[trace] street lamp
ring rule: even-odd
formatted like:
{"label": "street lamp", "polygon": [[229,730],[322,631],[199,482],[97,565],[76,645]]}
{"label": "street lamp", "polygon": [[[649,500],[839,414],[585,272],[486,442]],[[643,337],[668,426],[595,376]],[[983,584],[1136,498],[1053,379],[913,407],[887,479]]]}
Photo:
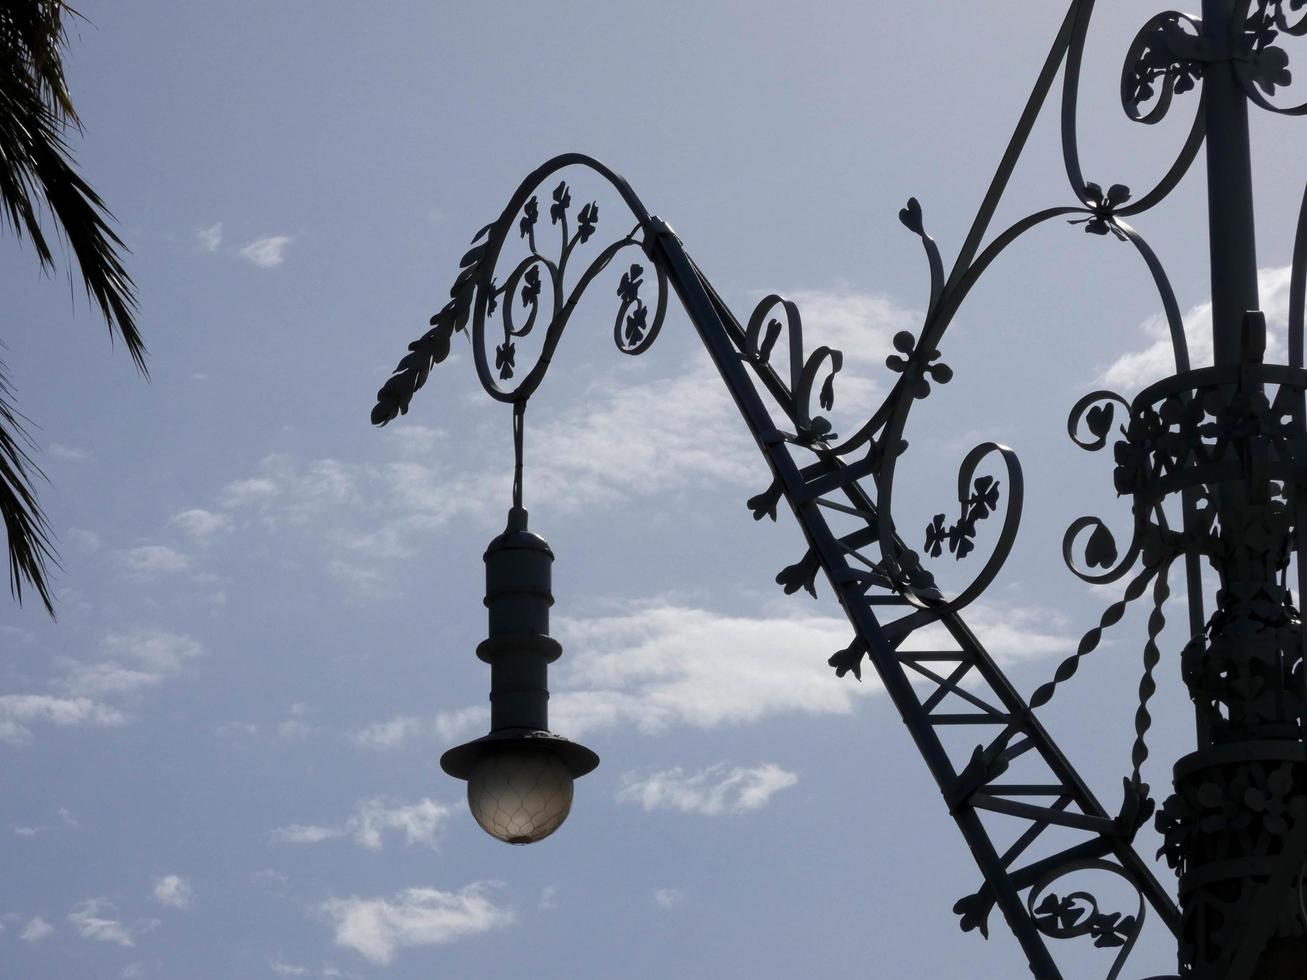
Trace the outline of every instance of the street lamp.
{"label": "street lamp", "polygon": [[[665,222],[651,215],[624,180],[589,156],[564,154],[527,176],[498,218],[475,236],[446,303],[379,392],[372,421],[384,425],[406,409],[456,332],[470,333],[478,378],[491,397],[513,406],[516,467],[510,525],[486,554],[491,633],[477,653],[492,664],[492,732],[444,756],[445,770],[467,780],[477,821],[501,839],[525,842],[555,830],[570,804],[571,779],[598,764],[593,753],[547,733],[545,666],[559,651],[547,630],[549,548],[527,530],[521,487],[524,412],[583,293],[621,256],[613,340],[623,354],[643,354],[659,333],[670,291],[679,298],[774,477],[748,504],[757,520],[787,503],[805,536],[806,553],[776,576],[786,592],[811,591],[822,572],[850,621],[854,636],[828,660],[839,676],[874,668],[935,780],[981,871],[982,884],[953,907],[963,930],[985,934],[998,909],[1039,978],[1061,977],[1051,941],[1086,939],[1111,952],[1107,980],[1119,978],[1148,918],[1175,937],[1179,976],[1199,980],[1302,980],[1307,970],[1307,643],[1289,575],[1295,561],[1298,599],[1307,593],[1307,390],[1303,336],[1307,291],[1307,197],[1300,213],[1293,258],[1287,364],[1265,364],[1265,320],[1259,309],[1247,104],[1287,115],[1307,114],[1307,105],[1281,107],[1273,99],[1291,79],[1286,41],[1307,34],[1301,0],[1203,0],[1201,18],[1165,11],[1146,22],[1127,51],[1121,78],[1122,107],[1136,123],[1155,124],[1186,96],[1197,105],[1184,145],[1161,180],[1142,194],[1085,180],[1077,146],[1077,96],[1093,0],[1072,0],[968,235],[948,271],[915,198],[898,215],[923,246],[930,272],[929,304],[919,333],[898,333],[886,367],[899,376],[881,405],[854,432],[836,436],[828,418],[844,356],[829,347],[805,348],[800,309],[782,296],[767,296],[742,325]],[[1125,581],[1123,592],[1047,682],[1023,698],[966,624],[962,612],[995,578],[1011,550],[1020,522],[1024,479],[1018,458],[1007,446],[986,441],[965,456],[959,468],[955,519],[943,510],[922,531],[894,520],[895,476],[912,408],[954,375],[939,353],[946,332],[972,287],[1007,247],[1031,228],[1059,219],[1135,250],[1156,285],[1173,346],[1175,370],[1129,400],[1108,390],[1088,393],[1072,407],[1067,432],[1086,451],[1114,450],[1116,491],[1132,500],[1133,522],[1124,545],[1097,516],[1076,519],[1062,541],[1067,566],[1086,583]],[[1152,591],[1129,774],[1114,812],[1104,807],[1036,718],[1131,604]],[[1160,259],[1128,221],[1166,200],[1203,150],[1207,161],[1214,366],[1191,367],[1183,319]],[[1196,748],[1174,766],[1174,790],[1159,807],[1142,775],[1171,571],[1185,570],[1189,638],[1180,667],[1196,709]],[[991,220],[1060,72],[1062,153],[1074,204],[1046,207],[991,235]],[[616,191],[636,224],[629,233],[600,247],[598,202],[575,208],[566,172],[584,171]],[[1137,831],[1153,818],[1178,883],[1178,904],[1133,846]],[[967,559],[983,539],[993,541],[969,585],[947,595],[930,569],[935,559]],[[1079,882],[1111,876],[1136,892],[1134,907],[1110,908]],[[517,340],[541,329],[538,359],[525,370],[517,362]],[[1201,572],[1205,561],[1221,582],[1209,618]],[[497,268],[509,240],[524,242],[528,254],[509,268]],[[944,640],[904,645],[927,626]],[[546,233],[558,235],[558,249],[541,248]]]}

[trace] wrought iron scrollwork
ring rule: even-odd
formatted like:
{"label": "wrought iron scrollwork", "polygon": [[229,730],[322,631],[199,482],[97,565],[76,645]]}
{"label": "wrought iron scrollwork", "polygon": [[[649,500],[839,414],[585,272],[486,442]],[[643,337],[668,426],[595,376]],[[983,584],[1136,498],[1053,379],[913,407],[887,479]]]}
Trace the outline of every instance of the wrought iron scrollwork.
{"label": "wrought iron scrollwork", "polygon": [[[1117,980],[1141,933],[1146,913],[1146,904],[1142,894],[1119,865],[1103,861],[1079,861],[1057,869],[1031,888],[1027,898],[1027,909],[1040,932],[1053,939],[1064,940],[1091,937],[1095,947],[1119,949],[1105,980]],[[1137,898],[1137,906],[1131,914],[1101,911],[1098,899],[1089,891],[1077,890],[1061,893],[1050,890],[1056,883],[1072,875],[1092,871],[1105,872],[1119,877],[1131,885]]]}
{"label": "wrought iron scrollwork", "polygon": [[[843,366],[843,352],[821,345],[808,354],[804,345],[802,320],[797,304],[773,293],[757,304],[746,327],[744,356],[757,366],[770,365],[772,353],[782,332],[786,333],[789,365],[789,414],[796,431],[796,441],[806,444],[837,439],[828,419],[813,412],[813,398],[818,379],[823,380],[818,395],[818,407],[829,412],[835,404],[834,379]],[[784,318],[784,323],[772,314],[778,310]]]}
{"label": "wrought iron scrollwork", "polygon": [[[453,333],[470,333],[478,376],[487,393],[501,402],[525,402],[541,383],[563,332],[587,288],[622,253],[635,253],[616,286],[618,306],[613,325],[613,342],[620,352],[630,355],[642,354],[657,338],[665,317],[668,295],[666,271],[654,262],[645,267],[651,217],[623,179],[598,162],[580,154],[568,154],[547,162],[521,184],[498,219],[480,230],[463,258],[447,304],[431,318],[431,329],[414,343],[380,391],[371,418],[381,425],[406,412],[413,394],[425,384],[431,367],[447,358]],[[617,191],[637,221],[632,231],[600,248],[573,282],[568,274],[582,247],[598,234],[600,215],[597,201],[588,201],[573,213],[572,187],[562,179],[548,191],[550,226],[557,228],[558,244],[552,256],[541,248],[541,189],[567,168],[584,168]],[[503,275],[502,286],[497,266],[505,245],[514,236],[527,244],[528,253]],[[520,364],[517,342],[539,328],[545,334],[533,365]],[[499,319],[498,334],[491,340],[490,323]],[[649,297],[649,275],[654,295]]]}
{"label": "wrought iron scrollwork", "polygon": [[1307,115],[1307,103],[1281,107],[1270,101],[1277,95],[1277,89],[1287,88],[1293,81],[1289,54],[1283,45],[1285,38],[1307,36],[1307,14],[1300,13],[1302,6],[1299,0],[1246,0],[1236,8],[1235,23],[1243,28],[1233,41],[1235,70],[1250,101],[1269,111],[1286,115]]}

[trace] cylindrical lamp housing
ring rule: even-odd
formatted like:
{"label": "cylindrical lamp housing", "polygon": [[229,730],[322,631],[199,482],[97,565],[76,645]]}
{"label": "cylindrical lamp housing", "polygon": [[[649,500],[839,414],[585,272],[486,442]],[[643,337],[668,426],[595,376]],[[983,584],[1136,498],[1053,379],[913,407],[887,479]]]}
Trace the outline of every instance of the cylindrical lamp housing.
{"label": "cylindrical lamp housing", "polygon": [[561,656],[561,646],[549,635],[549,610],[553,603],[551,573],[554,556],[545,540],[527,529],[527,512],[519,507],[511,509],[506,530],[491,542],[484,556],[486,568],[486,598],[489,626],[487,639],[477,646],[477,657],[491,665],[491,732],[514,728],[548,731],[548,665]]}

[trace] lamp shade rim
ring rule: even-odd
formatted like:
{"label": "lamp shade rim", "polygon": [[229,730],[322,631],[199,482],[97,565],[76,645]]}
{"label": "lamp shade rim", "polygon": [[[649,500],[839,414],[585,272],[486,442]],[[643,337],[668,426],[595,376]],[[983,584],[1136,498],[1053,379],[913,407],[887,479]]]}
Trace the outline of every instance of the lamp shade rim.
{"label": "lamp shade rim", "polygon": [[563,736],[543,730],[526,728],[508,728],[494,731],[482,737],[447,750],[440,758],[441,768],[449,775],[466,781],[475,763],[488,755],[524,751],[550,754],[560,759],[575,779],[595,770],[600,761],[598,755],[588,748]]}

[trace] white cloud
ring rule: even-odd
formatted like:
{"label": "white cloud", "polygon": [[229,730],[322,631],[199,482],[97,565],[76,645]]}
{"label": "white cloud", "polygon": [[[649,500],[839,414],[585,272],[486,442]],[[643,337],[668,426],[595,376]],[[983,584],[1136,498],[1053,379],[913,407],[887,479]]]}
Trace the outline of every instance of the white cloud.
{"label": "white cloud", "polygon": [[104,662],[93,664],[76,664],[67,671],[62,683],[71,693],[92,696],[118,695],[133,694],[159,683],[162,679],[162,674],[132,669],[113,662]]}
{"label": "white cloud", "polygon": [[85,450],[80,448],[67,446],[56,442],[49,445],[48,452],[52,457],[68,461],[77,462],[83,462],[90,458],[90,454]]}
{"label": "white cloud", "polygon": [[162,545],[147,545],[117,552],[115,556],[120,566],[130,573],[145,576],[181,572],[190,567],[190,561],[186,555],[170,547]]}
{"label": "white cloud", "polygon": [[[819,345],[825,345],[843,351],[846,361],[884,368],[884,358],[892,351],[892,339],[895,333],[904,330],[918,332],[924,318],[921,312],[900,306],[884,295],[850,290],[799,290],[787,295],[799,308],[803,323],[805,346],[809,353]],[[784,346],[785,338],[783,334],[777,348]]]}
{"label": "white cloud", "polygon": [[659,907],[665,909],[669,909],[683,902],[684,898],[684,894],[678,890],[667,888],[658,888],[653,894],[653,901]]}
{"label": "white cloud", "polygon": [[556,630],[570,654],[562,666],[550,707],[552,727],[570,736],[627,725],[651,735],[682,725],[703,728],[752,722],[773,714],[844,714],[850,712],[857,698],[869,695],[878,685],[848,683],[825,666],[825,659],[848,644],[852,630],[844,619],[813,616],[779,618],[722,616],[705,610],[662,605],[621,615],[584,620],[559,617]]}
{"label": "white cloud", "polygon": [[84,697],[65,698],[45,695],[27,694],[0,695],[0,741],[17,744],[29,741],[33,734],[28,726],[36,722],[44,722],[63,727],[85,726],[98,727],[111,727],[124,724],[128,717],[118,710]]}
{"label": "white cloud", "polygon": [[64,534],[64,539],[87,553],[94,553],[101,547],[101,538],[96,532],[78,528],[71,528]]}
{"label": "white cloud", "polygon": [[[531,494],[573,511],[728,483],[747,488],[767,481],[766,466],[750,445],[728,396],[707,365],[696,362],[690,371],[642,384],[596,382],[575,404],[531,431]],[[371,599],[385,591],[398,561],[420,553],[433,535],[453,521],[471,519],[488,527],[502,523],[505,486],[503,465],[461,469],[431,455],[358,463],[329,458],[308,461],[279,453],[262,459],[256,472],[230,482],[218,496],[224,510],[254,514],[268,529],[302,529],[327,553],[320,566],[352,593]],[[407,452],[415,447],[393,439],[387,447]]]}
{"label": "white cloud", "polygon": [[209,511],[201,508],[193,508],[181,512],[173,516],[169,522],[173,525],[179,527],[196,538],[206,538],[230,526],[230,520],[226,515]]}
{"label": "white cloud", "polygon": [[513,911],[497,905],[485,895],[485,886],[477,882],[457,892],[445,892],[432,888],[412,888],[401,891],[393,897],[330,899],[319,907],[334,924],[336,944],[354,950],[375,964],[388,964],[400,947],[447,944],[462,938],[505,927],[514,921]]}
{"label": "white cloud", "polygon": [[238,507],[253,501],[263,500],[278,494],[280,488],[272,479],[264,477],[257,477],[234,481],[225,488],[222,494],[223,505],[229,507]]}
{"label": "white cloud", "polygon": [[691,775],[678,768],[641,775],[628,772],[622,776],[623,786],[617,795],[617,801],[639,803],[645,810],[668,809],[711,816],[745,813],[765,806],[774,794],[797,783],[797,775],[772,763],[727,769],[723,762]]}
{"label": "white cloud", "polygon": [[156,685],[168,676],[180,672],[186,663],[203,655],[203,646],[192,637],[159,629],[137,628],[107,633],[102,642],[103,647],[114,659],[92,663],[73,663],[67,667],[61,683],[70,693],[88,696],[130,696]]}
{"label": "white cloud", "polygon": [[558,906],[558,890],[556,886],[549,885],[542,890],[538,904],[538,908],[544,911],[556,909]]}
{"label": "white cloud", "polygon": [[350,822],[356,842],[369,849],[381,850],[383,831],[401,832],[407,845],[419,844],[434,847],[438,836],[454,809],[425,798],[407,806],[380,796],[361,802]]}
{"label": "white cloud", "polygon": [[606,379],[591,386],[578,402],[531,433],[531,494],[573,511],[686,489],[766,482],[767,471],[741,424],[728,393],[705,358],[699,358],[688,369],[668,378],[633,385],[623,378]]}
{"label": "white cloud", "polygon": [[289,879],[287,875],[273,868],[265,868],[253,873],[250,878],[253,882],[267,886],[271,886],[284,887],[289,883]]}
{"label": "white cloud", "polygon": [[296,844],[313,844],[350,835],[359,845],[371,850],[380,850],[383,846],[383,833],[390,831],[402,834],[406,845],[417,844],[434,847],[454,808],[426,798],[407,804],[381,796],[358,801],[350,817],[340,826],[296,824],[274,830],[272,836],[276,842]]}
{"label": "white cloud", "polygon": [[275,829],[272,833],[273,840],[280,843],[301,844],[313,844],[332,839],[343,837],[346,832],[342,829],[318,825],[300,824],[295,824]]}
{"label": "white cloud", "polygon": [[269,962],[269,968],[275,973],[280,976],[306,976],[310,971],[304,966],[289,964],[279,960],[274,960]]}
{"label": "white cloud", "polygon": [[429,732],[431,725],[427,720],[417,716],[405,715],[368,725],[353,733],[352,737],[356,744],[371,748],[395,748]]}
{"label": "white cloud", "polygon": [[146,976],[145,967],[140,963],[133,963],[125,966],[120,975],[125,980],[139,980]]}
{"label": "white cloud", "polygon": [[455,742],[474,732],[487,730],[489,723],[489,710],[481,706],[471,706],[463,709],[440,712],[428,718],[406,715],[369,725],[353,734],[353,740],[359,745],[370,748],[387,749],[396,748],[414,739],[434,737],[442,742]]}
{"label": "white cloud", "polygon": [[216,727],[215,733],[221,737],[227,738],[242,737],[256,737],[259,730],[258,723],[242,721],[233,721],[224,723]]}
{"label": "white cloud", "polygon": [[194,892],[193,887],[188,879],[175,873],[155,878],[152,896],[156,902],[167,907],[179,909],[189,908],[194,902]]}
{"label": "white cloud", "polygon": [[204,651],[201,643],[190,636],[161,629],[136,628],[127,630],[110,632],[104,637],[104,647],[112,653],[122,658],[133,660],[147,668],[158,672],[169,673],[178,671],[188,662],[202,656]]}
{"label": "white cloud", "polygon": [[223,224],[219,222],[196,230],[196,237],[202,249],[208,252],[216,252],[222,244],[223,236]]}
{"label": "white cloud", "polygon": [[20,837],[29,838],[37,836],[47,828],[40,826],[13,825],[11,829],[14,835]]}
{"label": "white cloud", "polygon": [[[1099,378],[1099,383],[1128,395],[1153,382],[1174,374],[1175,365],[1169,329],[1165,317],[1159,314],[1145,321],[1140,328],[1152,341],[1144,350],[1125,354],[1115,360]],[[1290,267],[1262,268],[1258,274],[1260,298],[1267,323],[1267,362],[1273,362],[1285,358],[1285,335],[1288,317],[1288,299],[1291,271]],[[1213,359],[1212,307],[1209,301],[1193,307],[1183,315],[1191,366],[1198,367],[1211,364]]]}
{"label": "white cloud", "polygon": [[240,248],[239,253],[241,257],[262,268],[274,268],[283,263],[286,248],[292,240],[290,236],[281,235],[260,238],[250,242]]}
{"label": "white cloud", "polygon": [[130,948],[135,945],[134,939],[126,927],[119,921],[105,916],[112,911],[112,903],[103,898],[91,898],[78,903],[66,917],[77,934],[84,939],[111,943]]}
{"label": "white cloud", "polygon": [[40,916],[33,916],[18,936],[22,940],[31,943],[40,942],[54,931],[54,927]]}

